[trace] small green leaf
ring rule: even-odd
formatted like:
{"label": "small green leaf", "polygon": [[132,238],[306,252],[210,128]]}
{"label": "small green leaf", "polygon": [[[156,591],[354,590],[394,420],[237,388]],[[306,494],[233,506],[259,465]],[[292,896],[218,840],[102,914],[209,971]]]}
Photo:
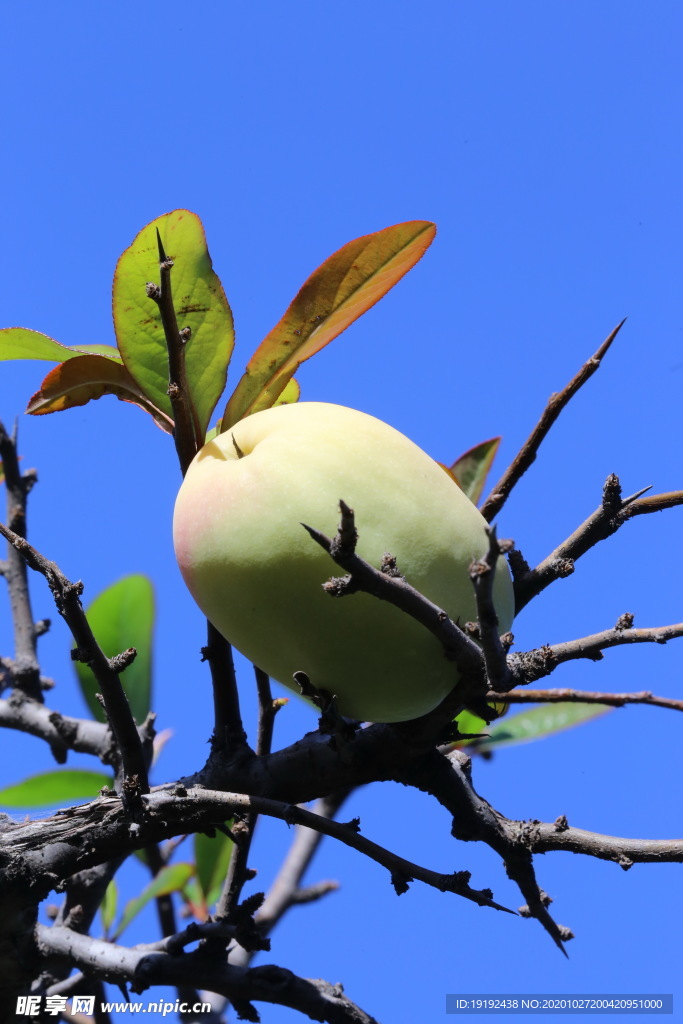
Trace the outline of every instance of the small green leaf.
{"label": "small green leaf", "polygon": [[280,320],[261,343],[247,365],[246,370],[229,400],[223,417],[221,428],[224,432],[245,416],[273,405],[301,363],[319,351],[379,300],[419,261],[434,237],[437,228],[428,221],[413,221],[395,225],[349,242],[325,261],[306,281]]}
{"label": "small green leaf", "polygon": [[492,726],[488,739],[476,742],[477,749],[489,750],[496,747],[537,740],[574,726],[582,724],[605,714],[615,708],[599,705],[570,702],[563,702],[541,705],[508,717],[503,721]]}
{"label": "small green leaf", "polygon": [[[97,595],[87,610],[87,617],[96,639],[107,657],[112,657],[131,647],[137,649],[137,656],[120,676],[134,717],[141,725],[150,709],[151,688],[152,637],[155,611],[153,585],[145,575],[133,574],[122,579]],[[96,697],[97,683],[90,669],[84,663],[74,662],[81,690],[94,718],[104,722],[104,712]]]}
{"label": "small green leaf", "polygon": [[[296,403],[299,400],[301,389],[296,379],[292,378],[287,383],[275,402],[272,403],[272,407],[277,407],[283,405]],[[262,406],[257,402],[254,407],[253,411],[256,412],[261,408],[271,407],[269,406]]]}
{"label": "small green leaf", "polygon": [[[197,877],[206,902],[210,906],[217,901],[220,896],[228,868],[234,845],[231,839],[223,833],[217,830],[214,838],[202,833],[196,833],[194,837],[194,850],[196,865]],[[225,823],[230,827],[231,821]]]}
{"label": "small green leaf", "polygon": [[[476,736],[487,733],[491,725],[483,719],[468,710],[463,710],[454,720],[457,725],[458,731],[464,735]],[[498,719],[507,713],[509,705],[502,703],[489,702],[489,706],[493,709],[498,712]],[[461,740],[453,744],[458,747],[463,747],[472,744],[479,745],[481,741],[477,740]]]}
{"label": "small green leaf", "polygon": [[487,476],[490,470],[501,441],[499,436],[479,444],[470,449],[462,455],[449,467],[443,466],[449,474],[458,484],[467,497],[476,505],[480,499],[485,485]]}
{"label": "small green leaf", "polygon": [[113,878],[107,886],[103,900],[99,908],[100,915],[105,936],[108,936],[113,924],[116,914],[118,902],[118,891],[115,880]]}
{"label": "small green leaf", "polygon": [[60,364],[48,373],[41,385],[41,389],[30,398],[26,412],[33,415],[42,415],[83,405],[106,394],[114,395],[120,399],[139,406],[152,415],[158,425],[168,433],[172,433],[173,423],[165,414],[155,408],[139,388],[124,366],[120,363],[100,355],[80,355]]}
{"label": "small green leaf", "polygon": [[181,862],[163,867],[147,886],[143,890],[139,896],[128,902],[112,936],[112,940],[118,939],[124,930],[151,900],[157,897],[182,890],[194,873],[194,866],[190,864]]}
{"label": "small green leaf", "polygon": [[27,778],[21,782],[11,785],[0,790],[0,805],[4,806],[25,808],[50,806],[56,804],[67,804],[77,800],[96,796],[103,786],[112,786],[112,776],[86,770],[62,769],[38,774]]}
{"label": "small green leaf", "polygon": [[155,301],[147,296],[145,288],[147,282],[159,283],[159,259],[156,233],[158,228],[167,257],[174,261],[171,277],[173,300],[179,329],[190,327],[191,335],[185,351],[185,364],[190,395],[203,433],[225,385],[228,363],[235,343],[232,314],[219,279],[213,271],[201,219],[196,215],[181,208],[159,217],[144,227],[118,261],[113,284],[113,312],[118,345],[126,367],[141,389],[154,405],[170,417],[172,413],[170,400],[167,394],[169,383],[167,347],[159,310]]}
{"label": "small green leaf", "polygon": [[23,328],[8,328],[0,330],[0,360],[18,360],[29,359],[62,362],[83,354],[98,354],[117,362],[122,363],[121,355],[114,346],[96,344],[69,348],[46,335],[39,332]]}

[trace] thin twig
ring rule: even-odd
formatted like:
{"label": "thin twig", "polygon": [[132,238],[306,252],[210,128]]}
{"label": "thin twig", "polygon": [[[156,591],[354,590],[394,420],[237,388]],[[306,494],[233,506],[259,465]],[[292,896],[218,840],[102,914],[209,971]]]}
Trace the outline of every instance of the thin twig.
{"label": "thin twig", "polygon": [[173,411],[174,425],[173,434],[183,477],[195,455],[203,443],[196,411],[193,404],[185,368],[185,350],[188,338],[179,329],[172,296],[171,275],[173,260],[166,255],[160,235],[157,228],[160,275],[160,286],[148,282],[146,289],[147,295],[157,303],[166,341],[169,370],[169,384],[168,393]]}
{"label": "thin twig", "polygon": [[550,429],[570,400],[599,367],[602,360],[626,320],[622,320],[610,334],[597,351],[582,367],[562,391],[551,396],[538,422],[520,450],[493,489],[481,507],[482,514],[487,521],[492,521],[502,508],[512,490],[522,476],[535,460],[540,446]]}
{"label": "thin twig", "polygon": [[534,822],[527,835],[531,851],[537,853],[563,850],[614,862],[626,870],[634,863],[683,863],[683,842],[679,840],[657,840],[611,836],[571,827],[564,816],[560,816],[554,823]]}
{"label": "thin twig", "polygon": [[102,651],[93,634],[80,601],[83,584],[70,582],[55,563],[45,558],[24,539],[0,523],[0,532],[21,555],[28,566],[44,576],[52,593],[58,610],[66,622],[74,638],[78,658],[90,667],[102,692],[106,712],[120,755],[123,772],[122,795],[126,804],[132,808],[141,794],[149,791],[146,760],[139,734],[121,683],[120,673],[133,659],[135,652],[133,648],[110,659]]}
{"label": "thin twig", "polygon": [[342,987],[317,979],[302,978],[285,969],[270,965],[248,968],[237,967],[220,960],[206,959],[201,950],[174,956],[156,951],[137,950],[79,935],[65,928],[53,928],[37,925],[36,936],[40,955],[49,960],[56,957],[67,961],[89,975],[93,973],[115,984],[131,985],[136,993],[152,985],[196,984],[209,991],[226,995],[246,1019],[257,1020],[251,1001],[262,1001],[290,1007],[304,1015],[327,1024],[378,1024],[344,994]]}
{"label": "thin twig", "polygon": [[395,606],[425,626],[442,644],[447,656],[451,658],[463,674],[474,674],[481,678],[483,671],[483,662],[480,648],[444,611],[421,594],[401,577],[375,568],[356,554],[350,539],[355,532],[353,510],[340,501],[341,520],[337,536],[332,540],[313,527],[302,524],[309,534],[350,576],[343,579],[333,579],[323,586],[332,596],[339,597],[361,590]]}
{"label": "thin twig", "polygon": [[[251,811],[240,823],[238,838],[233,848],[228,871],[220,898],[216,909],[215,918],[221,922],[231,922],[235,911],[239,903],[244,884],[254,876],[247,866],[258,815]],[[275,717],[283,702],[273,700],[268,675],[255,666],[255,673],[259,703],[259,713],[256,750],[257,757],[270,755]]]}
{"label": "thin twig", "polygon": [[683,504],[683,490],[642,497],[648,487],[625,499],[621,498],[621,489],[618,477],[610,473],[604,485],[601,505],[561,544],[533,569],[523,564],[521,571],[516,573],[514,582],[516,613],[558,578],[563,578],[573,573],[575,561],[598,543],[610,537],[626,522],[636,516],[665,510]]}
{"label": "thin twig", "polygon": [[488,686],[492,689],[507,689],[512,685],[510,670],[507,663],[506,652],[499,634],[499,622],[493,599],[493,591],[496,569],[501,552],[501,547],[497,539],[495,527],[487,527],[488,549],[483,558],[473,561],[469,568],[469,574],[474,588],[477,610],[477,619],[479,626],[479,637],[486,667]]}
{"label": "thin twig", "polygon": [[211,742],[213,754],[220,757],[251,753],[242,721],[236,675],[231,646],[218,630],[207,619],[207,645],[202,650],[203,659],[208,662],[211,676],[214,705],[214,730]]}
{"label": "thin twig", "polygon": [[259,705],[259,714],[257,732],[256,752],[258,756],[267,756],[271,751],[275,717],[285,701],[280,698],[273,700],[268,674],[254,665]]}
{"label": "thin twig", "polygon": [[680,711],[683,711],[683,700],[656,696],[648,691],[625,693],[615,693],[586,691],[563,688],[539,690],[515,690],[503,693],[489,691],[486,696],[487,701],[503,701],[510,704],[551,703],[572,702],[590,704],[599,704],[614,707],[621,707],[628,704],[642,704]]}
{"label": "thin twig", "polygon": [[[159,926],[164,939],[177,935],[177,926],[172,894],[166,893],[156,897],[155,901]],[[154,879],[164,867],[165,862],[158,845],[153,843],[146,846],[144,851],[148,866]],[[199,995],[196,988],[180,984],[177,988],[178,997],[181,1002],[193,1004],[199,1001]]]}
{"label": "thin twig", "polygon": [[413,863],[367,839],[359,834],[357,821],[346,824],[333,821],[299,806],[261,797],[199,789],[188,789],[180,796],[167,790],[143,797],[151,815],[173,815],[185,813],[190,801],[194,811],[202,806],[223,808],[226,818],[238,810],[252,811],[282,820],[289,824],[303,825],[336,839],[376,861],[389,871],[397,891],[406,891],[409,881],[416,879],[445,892],[452,892],[480,905],[508,912],[513,912],[493,901],[490,890],[474,890],[469,887],[469,872],[463,871],[443,874]]}
{"label": "thin twig", "polygon": [[[313,889],[312,898],[317,899],[338,888],[338,883],[327,881],[305,889],[301,889],[301,882],[323,839],[323,833],[304,826],[296,826],[293,840],[261,907],[254,917],[260,933],[265,936],[269,935],[286,912],[293,906],[306,901],[302,896]],[[351,791],[345,790],[316,801],[312,812],[327,819],[333,818]],[[253,960],[254,952],[237,945],[230,950],[230,962],[244,967]]]}
{"label": "thin twig", "polygon": [[[596,661],[601,660],[603,650],[613,647],[631,644],[648,643],[665,644],[668,640],[683,637],[683,622],[662,627],[640,628],[622,628],[619,624],[611,629],[578,639],[554,645],[549,645],[526,652],[516,653],[508,657],[508,663],[511,669],[514,685],[524,685],[547,676],[560,664],[571,660],[584,659]],[[627,622],[632,618],[628,615]]]}
{"label": "thin twig", "polygon": [[426,757],[407,766],[397,779],[435,796],[453,816],[452,835],[465,842],[476,841],[484,842],[502,858],[509,876],[519,887],[527,903],[528,915],[536,918],[560,949],[564,952],[563,942],[572,936],[569,930],[556,923],[547,910],[547,903],[535,877],[533,863],[526,838],[527,823],[509,820],[477,793],[472,784],[470,759],[461,751],[455,751],[447,757],[435,750]]}
{"label": "thin twig", "polygon": [[[26,564],[16,547],[10,541],[3,574],[7,581],[14,634],[15,651],[11,673],[13,685],[22,692],[36,701],[42,701],[42,692],[36,642],[38,634],[31,607]],[[0,461],[3,467],[6,490],[7,520],[10,529],[19,537],[26,538],[26,512],[27,496],[36,479],[35,472],[22,475],[19,465],[15,437],[9,436],[4,426],[0,421]]]}

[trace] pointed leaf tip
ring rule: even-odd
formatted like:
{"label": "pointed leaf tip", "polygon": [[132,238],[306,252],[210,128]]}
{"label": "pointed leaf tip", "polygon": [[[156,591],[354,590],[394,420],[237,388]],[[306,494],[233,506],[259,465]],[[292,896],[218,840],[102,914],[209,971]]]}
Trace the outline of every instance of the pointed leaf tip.
{"label": "pointed leaf tip", "polygon": [[163,244],[160,232],[158,226],[155,228],[156,234],[157,243],[159,258],[160,264],[166,260],[166,255]]}
{"label": "pointed leaf tip", "polygon": [[496,437],[474,446],[463,454],[449,467],[443,467],[455,481],[470,500],[475,504],[480,500],[487,478],[501,442],[502,437]]}

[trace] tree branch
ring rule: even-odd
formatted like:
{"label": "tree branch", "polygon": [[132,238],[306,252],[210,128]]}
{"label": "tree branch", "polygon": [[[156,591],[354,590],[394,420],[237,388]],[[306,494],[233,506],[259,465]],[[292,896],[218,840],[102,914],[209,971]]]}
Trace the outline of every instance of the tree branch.
{"label": "tree branch", "polygon": [[482,559],[473,561],[468,571],[474,588],[477,610],[477,617],[479,629],[479,638],[486,668],[487,685],[493,689],[508,689],[513,685],[506,657],[507,652],[500,638],[498,616],[494,606],[493,591],[496,568],[502,549],[494,528],[486,528],[489,544],[487,553]]}
{"label": "tree branch", "polygon": [[189,800],[194,810],[200,808],[224,808],[226,819],[236,810],[250,810],[283,820],[288,824],[304,825],[331,837],[362,853],[386,868],[390,872],[394,886],[400,893],[407,890],[409,881],[416,879],[445,892],[452,892],[480,905],[512,912],[493,901],[489,890],[475,891],[468,886],[469,873],[461,871],[450,874],[442,874],[410,862],[360,835],[358,821],[345,824],[336,822],[296,805],[288,804],[262,797],[248,796],[244,794],[200,790],[186,791],[185,797],[164,791],[148,795],[144,799],[152,817],[159,815],[173,818],[177,815],[186,816]]}
{"label": "tree branch", "polygon": [[[309,901],[301,897],[310,890],[301,888],[301,882],[321,843],[324,835],[319,831],[297,824],[294,838],[261,907],[254,917],[260,933],[264,936],[269,935],[286,912],[294,905]],[[351,791],[346,790],[317,801],[312,812],[327,819],[333,818]],[[230,963],[245,966],[252,960],[254,953],[236,945],[230,952]],[[338,888],[337,882],[324,882],[312,887],[316,899]]]}
{"label": "tree branch", "polygon": [[573,573],[575,561],[598,543],[612,535],[627,521],[635,516],[660,511],[683,504],[683,490],[642,497],[648,487],[625,499],[621,498],[621,489],[618,477],[612,473],[605,482],[601,505],[574,532],[536,567],[531,569],[523,563],[520,571],[516,572],[514,584],[517,613],[556,579],[563,578]]}
{"label": "tree branch", "polygon": [[[641,643],[652,643],[665,644],[668,640],[683,637],[683,622],[662,627],[640,628],[624,628],[620,621],[614,628],[585,637],[554,645],[549,645],[526,652],[521,652],[510,655],[508,661],[515,685],[524,685],[549,675],[560,664],[571,660],[584,659],[596,661],[601,660],[603,656],[602,651],[611,647]],[[628,623],[632,620],[632,616],[621,617]]]}
{"label": "tree branch", "polygon": [[[119,985],[129,985],[138,993],[153,985],[197,985],[226,996],[244,1012],[252,1011],[251,1001],[262,1001],[287,1006],[320,1021],[330,1024],[378,1024],[375,1020],[354,1004],[344,995],[341,986],[334,986],[324,981],[302,978],[285,969],[269,965],[252,968],[237,967],[205,958],[200,951],[176,955],[132,949],[77,934],[65,928],[39,926],[36,931],[40,954],[46,958],[60,957],[88,974],[92,974]],[[245,1019],[257,1020],[256,1015]]]}
{"label": "tree branch", "polygon": [[44,576],[52,593],[58,610],[66,622],[76,643],[76,656],[90,667],[102,691],[106,713],[120,754],[123,771],[122,796],[129,807],[135,804],[140,794],[148,791],[147,766],[142,744],[120,679],[120,672],[135,658],[134,648],[110,659],[102,651],[93,634],[80,601],[83,584],[70,582],[56,565],[38,552],[24,539],[0,523],[0,532],[20,554],[28,566]]}
{"label": "tree branch", "polygon": [[[176,916],[171,893],[166,893],[156,897],[155,901],[159,926],[162,934],[167,941],[177,934]],[[153,843],[147,846],[144,851],[148,866],[153,877],[156,877],[166,864],[157,844]],[[177,986],[178,999],[189,1004],[194,1004],[199,1001],[199,996],[195,986]]]}
{"label": "tree branch", "polygon": [[486,699],[494,702],[503,701],[509,704],[554,703],[572,702],[620,707],[629,704],[642,704],[680,711],[683,711],[683,700],[655,696],[649,691],[626,693],[615,693],[584,691],[563,688],[539,690],[515,690],[503,693],[488,691]]}
{"label": "tree branch", "polygon": [[[233,923],[244,885],[253,875],[248,866],[248,861],[258,816],[255,812],[249,812],[240,823],[240,829],[235,835],[235,841],[224,886],[216,910],[215,917],[219,922]],[[282,704],[273,702],[270,686],[270,680],[266,673],[255,666],[255,671],[259,704],[259,712],[256,754],[260,757],[270,754],[275,714]]]}
{"label": "tree branch", "polygon": [[173,411],[174,426],[173,434],[183,477],[195,455],[204,442],[199,426],[197,415],[193,405],[185,369],[185,349],[190,337],[189,328],[179,331],[172,295],[171,274],[174,262],[166,256],[160,235],[157,228],[157,240],[159,253],[160,285],[149,282],[146,287],[147,295],[157,303],[167,345],[169,372],[169,384],[168,393]]}
{"label": "tree branch", "polygon": [[[8,587],[14,634],[15,653],[11,668],[11,675],[14,686],[29,697],[39,702],[42,700],[42,693],[36,641],[38,634],[31,607],[26,564],[16,546],[9,542],[7,560],[3,564],[3,571]],[[9,436],[4,426],[0,421],[0,459],[3,468],[7,495],[7,521],[14,534],[22,538],[26,538],[26,506],[28,494],[37,478],[34,470],[22,476],[20,469],[16,446],[16,437]]]}
{"label": "tree branch", "polygon": [[99,758],[106,764],[116,765],[116,752],[112,747],[112,735],[108,725],[96,721],[65,716],[26,696],[15,690],[8,699],[0,699],[0,727],[8,728],[27,733],[42,739],[49,744],[56,761],[61,764],[66,762],[68,750],[91,754]]}
{"label": "tree branch", "polygon": [[634,863],[683,863],[683,840],[657,840],[616,837],[570,827],[562,814],[554,823],[531,822],[527,833],[531,851],[536,854],[562,850],[614,862],[626,870]]}
{"label": "tree branch", "polygon": [[538,422],[520,450],[486,499],[480,510],[487,521],[491,522],[502,508],[514,487],[522,476],[535,460],[541,444],[564,408],[587,380],[594,374],[599,367],[602,360],[626,320],[622,320],[603,343],[597,351],[582,367],[562,391],[551,396]]}
{"label": "tree branch", "polygon": [[231,646],[218,630],[207,619],[207,645],[202,650],[203,659],[209,663],[214,703],[214,730],[211,742],[212,755],[218,759],[232,759],[254,755],[248,743],[241,716],[239,696]]}
{"label": "tree branch", "polygon": [[350,575],[342,579],[332,578],[323,588],[334,597],[341,597],[362,590],[397,607],[426,627],[441,643],[448,657],[452,659],[463,674],[482,676],[483,664],[480,648],[443,610],[427,599],[401,577],[392,558],[386,556],[381,569],[376,569],[355,553],[355,531],[353,511],[342,500],[340,504],[341,520],[337,536],[331,540],[322,533],[306,524],[302,524],[312,538]]}

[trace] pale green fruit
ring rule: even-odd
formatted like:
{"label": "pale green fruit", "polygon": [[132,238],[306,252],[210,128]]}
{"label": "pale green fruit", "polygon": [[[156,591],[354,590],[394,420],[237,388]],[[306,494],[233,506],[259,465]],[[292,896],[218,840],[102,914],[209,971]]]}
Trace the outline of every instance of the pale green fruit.
{"label": "pale green fruit", "polygon": [[[293,672],[305,671],[314,686],[337,695],[339,712],[361,720],[391,722],[422,716],[438,705],[458,681],[457,670],[432,634],[399,609],[362,592],[333,599],[321,585],[341,570],[301,526],[303,522],[332,537],[338,527],[340,498],[354,509],[359,537],[356,553],[377,567],[386,551],[392,553],[408,582],[462,623],[476,619],[475,601],[468,568],[473,558],[483,556],[488,546],[483,517],[442,468],[413,443],[390,426],[364,413],[331,404],[303,403],[274,408],[251,415],[205,445],[190,466],[175,503],[174,546],[183,577],[200,608],[234,646],[269,675],[295,690]],[[502,631],[509,629],[513,613],[512,585],[505,561],[501,558],[496,571],[494,597]]]}

